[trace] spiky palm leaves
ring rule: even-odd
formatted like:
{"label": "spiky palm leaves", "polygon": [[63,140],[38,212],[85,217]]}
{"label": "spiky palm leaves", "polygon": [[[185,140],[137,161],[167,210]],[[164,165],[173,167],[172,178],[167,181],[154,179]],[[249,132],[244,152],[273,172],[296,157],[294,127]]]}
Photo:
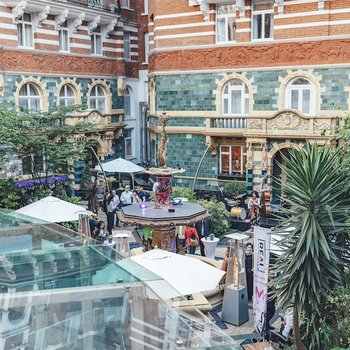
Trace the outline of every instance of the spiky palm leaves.
{"label": "spiky palm leaves", "polygon": [[344,265],[349,263],[348,257],[349,241],[349,222],[350,206],[348,198],[349,178],[343,164],[339,150],[307,144],[303,149],[291,151],[289,159],[285,158],[286,166],[281,167],[287,177],[287,182],[283,184],[283,196],[287,206],[281,210],[282,223],[279,232],[287,232],[278,244],[283,252],[276,262],[276,269],[280,273],[273,283],[274,292],[280,304],[287,306],[290,302],[294,302],[295,318],[294,331],[297,349],[305,349],[299,334],[298,315],[302,310],[309,318],[307,333],[312,335],[310,349],[322,349],[319,333],[319,321],[320,305],[324,297],[337,285],[341,283],[343,278],[342,269]]}

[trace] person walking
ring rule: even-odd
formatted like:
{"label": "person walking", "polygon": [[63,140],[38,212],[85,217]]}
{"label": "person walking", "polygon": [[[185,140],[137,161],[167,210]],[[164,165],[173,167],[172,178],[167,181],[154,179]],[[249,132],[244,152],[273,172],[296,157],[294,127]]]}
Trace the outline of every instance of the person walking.
{"label": "person walking", "polygon": [[195,254],[196,248],[199,244],[199,236],[197,232],[197,231],[193,225],[189,225],[185,230],[185,233],[186,245],[188,249],[188,253],[191,254]]}
{"label": "person walking", "polygon": [[116,212],[118,208],[120,201],[118,195],[117,195],[115,190],[112,190],[108,198],[107,199],[107,229],[110,235],[111,233],[112,235],[112,229],[113,229],[115,225],[115,220],[117,225],[119,224],[119,220],[117,216],[116,217]]}

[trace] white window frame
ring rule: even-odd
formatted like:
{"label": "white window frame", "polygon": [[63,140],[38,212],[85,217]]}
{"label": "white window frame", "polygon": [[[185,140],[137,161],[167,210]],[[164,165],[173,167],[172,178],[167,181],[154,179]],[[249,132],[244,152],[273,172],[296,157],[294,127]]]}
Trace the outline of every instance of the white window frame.
{"label": "white window frame", "polygon": [[131,59],[131,46],[130,48],[131,40],[131,33],[126,31],[125,31],[123,36],[123,40],[124,46],[123,44],[124,50],[124,59],[129,60]]}
{"label": "white window frame", "polygon": [[[252,27],[251,36],[251,40],[254,41],[268,41],[273,39],[274,35],[274,1],[272,0],[268,0],[264,1],[254,0],[252,4],[252,14],[251,19],[252,17],[251,29]],[[255,25],[254,22],[255,16],[258,16],[261,15],[261,27],[262,29],[261,34],[261,38],[254,38]],[[271,15],[271,31],[268,37],[265,37],[265,19],[266,15]],[[272,4],[270,9],[262,10],[254,10],[254,5],[256,4]]]}
{"label": "white window frame", "polygon": [[[18,93],[18,105],[20,109],[24,107],[21,106],[21,100],[26,101],[25,103],[27,106],[25,109],[32,112],[37,112],[42,110],[42,98],[41,93],[37,86],[34,84],[30,82],[23,84]],[[32,108],[32,103],[33,105],[34,100],[40,102],[37,104],[40,108]],[[32,95],[30,91],[30,89],[31,85],[33,88],[37,93],[37,94]],[[26,95],[20,95],[21,91],[24,87],[26,90]]]}
{"label": "white window frame", "polygon": [[[238,173],[242,175],[246,173],[244,161],[246,156],[245,147],[246,146],[240,145],[220,145],[219,169],[221,175],[222,174],[232,175]],[[240,171],[234,171],[232,161],[232,147],[239,147],[241,148],[241,152],[240,167]],[[229,173],[223,173],[222,168],[222,156],[226,154],[229,158]],[[229,151],[223,151],[223,147],[229,147]]]}
{"label": "white window frame", "polygon": [[[101,84],[95,84],[91,90],[90,95],[89,105],[90,109],[94,109],[97,110],[102,113],[106,113],[107,106],[106,101],[107,103],[106,92],[104,88]],[[100,109],[98,108],[100,103],[98,102],[103,102],[103,109]],[[98,93],[99,89],[103,92],[103,95],[99,95]]]}
{"label": "white window frame", "polygon": [[[17,24],[17,28],[18,46],[24,48],[34,48],[34,36],[32,19],[32,15],[28,13],[24,13],[22,17],[19,20]],[[30,29],[30,34],[27,38],[26,31]],[[24,18],[28,16],[30,19],[28,20]],[[22,40],[19,39],[21,38]],[[29,40],[28,39],[29,36]]]}
{"label": "white window frame", "polygon": [[121,0],[121,7],[123,8],[130,9],[130,0]]}
{"label": "white window frame", "polygon": [[149,60],[148,61],[149,51],[149,34],[150,33],[146,32],[144,34],[144,52],[145,58],[144,63],[147,64],[148,64]]}
{"label": "white window frame", "polygon": [[[59,102],[60,106],[71,106],[76,104],[76,96],[75,89],[73,88],[71,84],[64,84],[61,89],[59,93]],[[73,93],[73,96],[68,95],[67,92],[68,89],[71,89]],[[64,94],[62,97],[61,93],[63,90]],[[70,103],[71,102],[73,103]]]}
{"label": "white window frame", "polygon": [[142,14],[142,15],[146,15],[148,14],[149,6],[148,0],[144,0],[144,10]]}
{"label": "white window frame", "polygon": [[[305,115],[315,115],[315,102],[316,92],[314,84],[306,77],[297,77],[289,81],[286,87],[285,96],[285,108],[289,109],[293,109]],[[304,91],[309,91],[309,107],[308,105],[309,112],[305,112],[304,105],[305,102],[303,97]],[[298,100],[298,104],[297,108],[292,108],[292,91],[297,92]],[[298,79],[302,79],[308,82],[310,84],[294,84]]]}
{"label": "white window frame", "polygon": [[[101,30],[99,25],[91,35],[91,51],[92,55],[97,56],[102,56],[102,41]],[[99,41],[99,45],[98,43]]]}
{"label": "white window frame", "polygon": [[[124,138],[125,154],[125,158],[133,158],[134,154],[133,153],[133,141],[132,143],[133,135],[133,129],[124,129]],[[130,144],[131,152],[131,154],[127,154],[127,146],[128,142]]]}
{"label": "white window frame", "polygon": [[130,119],[132,114],[131,111],[131,92],[130,94],[131,89],[128,87],[126,87],[124,95],[124,115],[125,119]]}
{"label": "white window frame", "polygon": [[[217,5],[216,8],[216,42],[219,43],[224,43],[235,42],[236,40],[236,6],[234,5]],[[223,20],[222,19],[224,20],[224,27],[225,29],[224,40],[220,40],[219,33],[219,20]],[[233,8],[232,12],[221,14],[218,13],[220,7],[233,7]],[[233,23],[232,38],[233,39],[229,40],[229,22],[232,18],[234,19]]]}
{"label": "white window frame", "polygon": [[[59,31],[59,51],[62,52],[69,52],[70,50],[69,44],[70,44],[69,32],[67,20],[65,23],[61,25],[61,27]],[[63,46],[62,43],[64,44],[64,40],[61,40],[64,38],[66,41],[66,46],[62,47]]]}
{"label": "white window frame", "polygon": [[[222,115],[225,116],[248,115],[249,111],[249,91],[247,86],[245,82],[239,79],[235,78],[228,81],[224,86],[222,92]],[[232,94],[235,91],[241,91],[241,97],[240,106],[241,112],[239,113],[235,113],[231,112],[233,107]],[[236,84],[232,85],[230,84],[234,81],[240,82],[242,84]],[[227,100],[227,111],[225,114],[225,100]],[[227,93],[225,93],[226,87],[227,89]]]}

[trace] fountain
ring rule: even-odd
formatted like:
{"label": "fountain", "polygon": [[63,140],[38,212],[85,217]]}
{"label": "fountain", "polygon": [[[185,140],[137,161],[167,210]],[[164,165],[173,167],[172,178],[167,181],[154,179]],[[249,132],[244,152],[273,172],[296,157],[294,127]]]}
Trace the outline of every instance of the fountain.
{"label": "fountain", "polygon": [[162,134],[158,149],[158,161],[159,167],[154,167],[148,168],[145,172],[155,176],[159,185],[155,195],[155,202],[137,203],[124,207],[119,214],[120,222],[140,226],[148,226],[152,227],[152,245],[162,249],[174,252],[178,250],[176,238],[176,226],[190,225],[209,216],[206,209],[195,203],[172,203],[171,199],[172,191],[171,182],[173,175],[185,172],[185,169],[178,166],[174,168],[167,167],[166,162],[166,151],[168,139],[166,129],[166,125],[170,118],[164,111],[159,121],[162,123]]}

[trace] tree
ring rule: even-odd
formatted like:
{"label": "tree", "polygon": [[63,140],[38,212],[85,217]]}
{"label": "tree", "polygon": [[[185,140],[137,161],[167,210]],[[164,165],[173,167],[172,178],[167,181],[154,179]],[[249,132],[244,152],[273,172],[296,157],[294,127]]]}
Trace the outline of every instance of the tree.
{"label": "tree", "polygon": [[[31,174],[32,178],[42,178],[42,174],[48,175],[50,173],[63,173],[68,174],[72,165],[77,161],[85,158],[86,148],[89,144],[84,134],[88,132],[92,133],[93,129],[90,124],[80,122],[70,126],[67,122],[68,116],[75,112],[75,108],[60,107],[56,110],[48,112],[40,112],[18,111],[14,106],[4,102],[0,106],[0,136],[1,144],[6,146],[0,149],[1,155],[15,154],[22,160],[22,164],[27,167],[27,171]],[[74,135],[81,135],[78,141],[74,139]],[[43,183],[43,187],[47,186]]]}
{"label": "tree", "polygon": [[[349,219],[350,208],[348,196],[349,184],[349,178],[346,167],[342,161],[342,155],[341,150],[328,147],[318,147],[314,145],[307,144],[303,149],[290,151],[290,158],[284,157],[286,165],[281,166],[287,177],[287,181],[283,185],[283,198],[286,205],[280,212],[281,224],[279,228],[282,238],[278,244],[282,252],[275,265],[278,274],[272,283],[273,295],[278,298],[278,303],[287,308],[292,302],[294,306],[294,336],[297,349],[306,349],[305,342],[307,334],[310,341],[308,345],[310,349],[322,349],[322,342],[319,334],[322,302],[335,287],[342,284],[344,273],[344,266],[349,266],[348,254],[349,246]],[[301,314],[306,315],[309,319],[303,334],[300,333],[299,318]]]}

